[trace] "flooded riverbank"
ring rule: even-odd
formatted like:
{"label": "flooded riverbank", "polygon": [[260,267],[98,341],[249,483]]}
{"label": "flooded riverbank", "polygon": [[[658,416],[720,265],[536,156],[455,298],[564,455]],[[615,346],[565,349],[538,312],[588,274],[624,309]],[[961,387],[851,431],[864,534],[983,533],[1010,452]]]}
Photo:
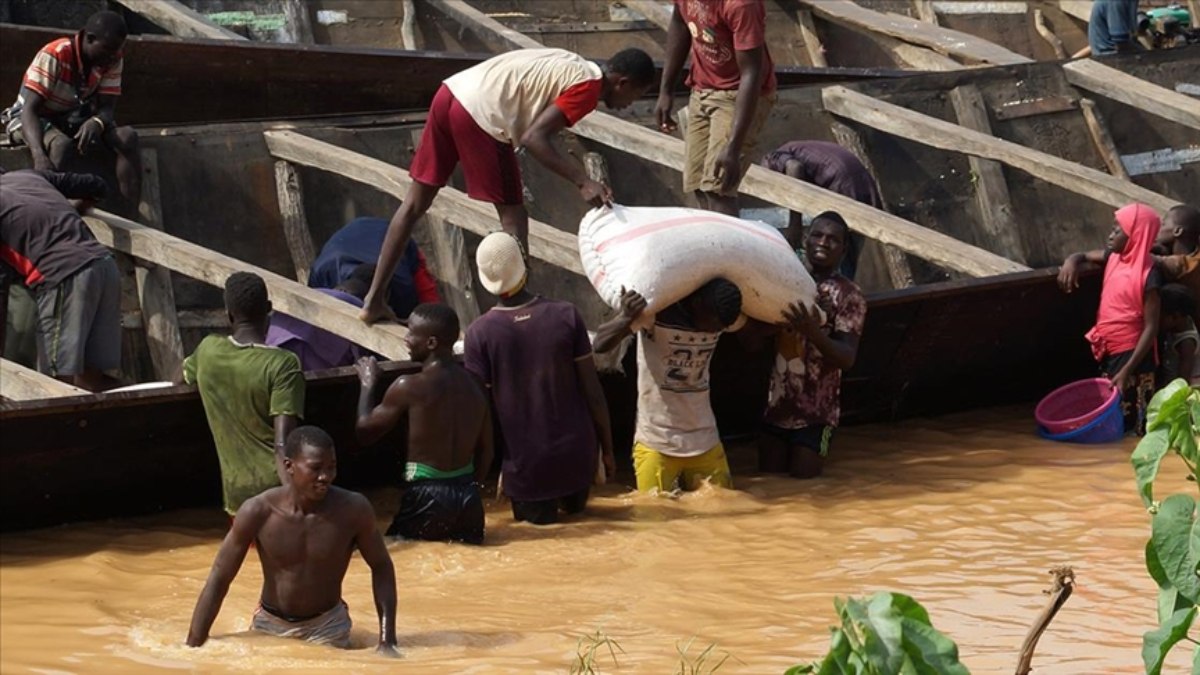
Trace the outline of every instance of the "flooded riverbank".
{"label": "flooded riverbank", "polygon": [[[505,505],[488,504],[488,545],[479,548],[431,543],[401,543],[390,546],[399,581],[399,640],[406,657],[398,663],[382,662],[371,652],[376,624],[368,570],[356,556],[343,589],[355,623],[352,651],[343,652],[246,634],[261,580],[257,559],[251,552],[213,628],[214,639],[197,651],[182,646],[194,603],[223,533],[224,519],[217,511],[185,511],[144,518],[7,534],[0,541],[0,671],[7,673],[117,673],[169,668],[202,672],[384,672],[384,668],[423,673],[563,673],[569,669],[580,636],[600,631],[620,644],[619,667],[602,657],[602,672],[662,674],[678,669],[677,645],[696,655],[713,643],[714,653],[731,655],[720,673],[770,673],[823,656],[834,617],[833,596],[893,590],[911,594],[926,606],[935,625],[958,642],[964,663],[976,673],[1012,673],[1020,643],[1045,601],[1051,566],[1074,565],[1079,587],[1040,642],[1034,666],[1038,675],[1140,672],[1141,634],[1155,625],[1154,583],[1145,573],[1141,554],[1149,531],[1127,459],[1134,442],[1098,447],[1059,445],[1033,437],[1029,410],[1011,408],[936,419],[845,429],[824,478],[810,483],[752,475],[749,447],[731,449],[738,491],[705,490],[677,500],[653,499],[607,486],[582,520],[541,529],[513,523]],[[393,490],[372,494],[384,525],[396,506]],[[1180,471],[1166,462],[1161,494],[1184,489]],[[1188,651],[1180,649],[1165,672],[1186,672]]]}

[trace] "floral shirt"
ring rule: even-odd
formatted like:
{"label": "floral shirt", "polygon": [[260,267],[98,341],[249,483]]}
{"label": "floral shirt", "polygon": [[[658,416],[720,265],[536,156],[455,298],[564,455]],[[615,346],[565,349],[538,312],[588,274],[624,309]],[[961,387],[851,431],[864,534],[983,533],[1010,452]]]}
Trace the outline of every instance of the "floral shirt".
{"label": "floral shirt", "polygon": [[[779,336],[777,353],[771,379],[765,421],[774,426],[787,429],[798,429],[814,425],[837,426],[840,415],[840,398],[841,370],[827,362],[825,358],[802,334],[785,329]],[[827,334],[840,333],[861,336],[866,313],[866,301],[858,285],[839,274],[835,274],[817,284],[817,304],[828,315],[823,329]]]}

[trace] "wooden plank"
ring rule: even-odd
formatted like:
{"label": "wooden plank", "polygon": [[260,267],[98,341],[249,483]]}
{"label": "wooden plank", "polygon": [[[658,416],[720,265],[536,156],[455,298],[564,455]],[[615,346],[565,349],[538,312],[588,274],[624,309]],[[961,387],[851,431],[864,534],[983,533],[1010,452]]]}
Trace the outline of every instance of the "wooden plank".
{"label": "wooden plank", "polygon": [[[230,327],[226,309],[199,309],[195,310],[179,310],[177,313],[179,329],[202,329],[206,330],[221,329],[228,330]],[[121,327],[135,329],[144,327],[142,311],[123,311],[121,315]]]}
{"label": "wooden plank", "polygon": [[415,7],[414,0],[402,0],[403,16],[401,27],[401,36],[403,49],[410,50],[419,50],[422,44],[418,38],[419,30],[416,25],[415,16],[416,12]]}
{"label": "wooden plank", "polygon": [[276,188],[286,243],[294,265],[296,278],[301,284],[307,284],[309,271],[316,254],[315,247],[305,214],[302,187],[298,173],[292,165],[285,161],[275,161]]}
{"label": "wooden plank", "polygon": [[936,11],[934,5],[933,0],[912,0],[913,8],[917,18],[922,21],[930,24],[937,27],[939,24]]}
{"label": "wooden plank", "polygon": [[398,324],[377,324],[370,327],[358,318],[358,308],[279,275],[123,218],[97,210],[94,217],[85,218],[98,240],[107,246],[140,259],[154,263],[190,277],[218,287],[223,287],[228,276],[237,271],[253,272],[263,278],[275,309],[345,338],[390,359],[404,360],[409,357],[403,342],[408,330]]}
{"label": "wooden plank", "polygon": [[797,21],[801,34],[804,46],[812,67],[828,67],[824,48],[821,43],[810,11],[801,9],[797,11]]}
{"label": "wooden plank", "polygon": [[[170,271],[166,268],[135,261],[135,277],[139,310],[145,319],[144,326],[147,345],[155,375],[161,381],[176,381],[182,376],[182,365],[185,354],[178,321],[176,305]],[[158,166],[156,149],[144,147],[140,152],[143,171],[142,188],[142,202],[139,206],[139,212],[149,226],[159,230],[163,230]]]}
{"label": "wooden plank", "polygon": [[463,0],[425,0],[429,5],[465,27],[496,51],[505,51],[515,48],[544,48],[541,43],[507,27],[471,6]]}
{"label": "wooden plank", "polygon": [[669,29],[673,11],[673,4],[659,1],[660,0],[622,0],[622,4],[643,16],[649,21],[655,24],[665,31]]}
{"label": "wooden plank", "polygon": [[960,70],[964,68],[962,64],[955,60],[930,49],[912,44],[881,34],[867,34],[869,38],[890,54],[899,66],[907,69],[925,71],[945,71]]}
{"label": "wooden plank", "polygon": [[1060,10],[1066,14],[1082,21],[1086,24],[1090,22],[1093,0],[1059,0],[1058,5]]}
{"label": "wooden plank", "polygon": [[[904,252],[893,245],[882,245],[885,265],[893,288],[906,288],[915,284],[912,268]],[[847,125],[834,119],[831,125],[831,131],[838,144],[850,151],[863,165],[873,177],[877,175],[874,167],[861,135]],[[887,196],[882,187],[879,186],[885,210],[889,210]]]}
{"label": "wooden plank", "polygon": [[299,44],[311,44],[315,43],[310,15],[306,3],[301,0],[282,0],[282,7],[286,25],[295,42]]}
{"label": "wooden plank", "polygon": [[0,358],[0,397],[17,401],[25,401],[67,396],[91,395],[91,392],[58,380],[9,360]]}
{"label": "wooden plank", "polygon": [[237,33],[216,25],[201,14],[193,10],[176,0],[117,0],[119,4],[144,17],[174,35],[180,37],[237,40],[247,40]]}
{"label": "wooden plank", "polygon": [[[1014,219],[1010,196],[1001,165],[997,162],[971,155],[968,159],[973,178],[974,196],[978,210],[983,233],[989,241],[991,250],[1004,252],[1010,258],[1023,262],[1029,260],[1020,235],[1020,228]],[[962,85],[951,90],[950,99],[960,126],[988,135],[992,134],[987,108],[980,91],[975,85]]]}
{"label": "wooden plank", "polygon": [[943,54],[977,63],[985,63],[995,65],[1009,65],[1032,62],[1030,59],[976,36],[946,28],[935,26],[901,15],[873,11],[848,0],[799,0],[802,4],[808,6],[817,16],[860,30],[887,35],[908,42],[927,47]]}
{"label": "wooden plank", "polygon": [[975,131],[858,93],[841,86],[834,86],[823,89],[824,107],[830,112],[888,133],[933,147],[996,160],[1068,190],[1116,207],[1133,202],[1142,202],[1163,213],[1176,204],[1176,200],[1079,164]]}
{"label": "wooden plank", "polygon": [[647,20],[628,21],[538,22],[531,23],[525,22],[509,24],[509,28],[524,34],[563,34],[609,32],[639,32],[656,29],[657,25]]}
{"label": "wooden plank", "polygon": [[1034,21],[1035,27],[1040,36],[1050,45],[1058,59],[1066,59],[1068,56],[1062,41],[1052,30],[1046,22],[1044,14],[1041,9],[1034,9]]}
{"label": "wooden plank", "polygon": [[1191,21],[1191,27],[1195,29],[1200,29],[1200,0],[1187,0],[1187,4]]}
{"label": "wooden plank", "polygon": [[1072,111],[1078,108],[1078,99],[1068,96],[1048,96],[1041,98],[1014,102],[997,106],[994,111],[995,117],[1000,120],[1009,120],[1038,115],[1068,111]]}
{"label": "wooden plank", "polygon": [[[779,206],[802,212],[815,213],[826,210],[836,210],[845,217],[852,229],[866,236],[891,245],[943,267],[974,276],[986,276],[1030,269],[1025,266],[838,194],[757,166],[751,166],[740,186],[740,191]],[[684,163],[684,141],[670,136],[608,115],[592,114],[583,119],[571,129],[582,136],[653,162],[681,170]]]}
{"label": "wooden plank", "polygon": [[1080,100],[1080,108],[1096,148],[1104,160],[1111,174],[1124,180],[1129,181],[1130,177],[1123,164],[1120,155],[1104,121],[1094,102],[1086,98]]}
{"label": "wooden plank", "polygon": [[[411,181],[407,172],[388,163],[327,143],[289,131],[269,131],[264,133],[270,153],[277,158],[339,174],[371,186],[400,199],[406,197]],[[428,213],[436,217],[443,217],[457,226],[483,236],[500,229],[494,208],[489,204],[471,199],[466,194],[447,186],[439,192]],[[583,275],[575,236],[531,218],[529,225],[530,255],[570,271]]]}
{"label": "wooden plank", "polygon": [[1089,59],[1063,64],[1063,71],[1068,81],[1076,86],[1194,129],[1200,130],[1200,104],[1185,95],[1160,86]]}

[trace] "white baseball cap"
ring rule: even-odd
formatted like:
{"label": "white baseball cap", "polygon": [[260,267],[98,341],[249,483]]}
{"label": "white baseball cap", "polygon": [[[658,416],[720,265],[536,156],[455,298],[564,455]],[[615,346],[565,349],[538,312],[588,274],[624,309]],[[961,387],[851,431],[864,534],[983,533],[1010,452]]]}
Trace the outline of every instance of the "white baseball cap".
{"label": "white baseball cap", "polygon": [[491,294],[501,296],[511,293],[519,289],[526,276],[526,267],[518,240],[513,236],[505,232],[495,232],[485,237],[481,242],[476,252],[476,261],[481,284]]}

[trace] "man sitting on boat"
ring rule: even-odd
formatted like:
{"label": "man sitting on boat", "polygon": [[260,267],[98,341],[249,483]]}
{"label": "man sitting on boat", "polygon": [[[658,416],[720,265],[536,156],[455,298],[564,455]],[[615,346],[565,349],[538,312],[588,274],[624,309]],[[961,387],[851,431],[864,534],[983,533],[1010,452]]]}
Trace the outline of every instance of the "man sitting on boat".
{"label": "man sitting on boat", "polygon": [[232,517],[246,500],[280,483],[283,475],[282,453],[285,439],[303,415],[305,399],[305,383],[298,358],[291,352],[265,344],[272,307],[263,279],[254,273],[236,272],[227,279],[224,291],[225,305],[232,328],[230,335],[209,334],[184,362],[183,377],[185,383],[197,385],[216,448],[222,476],[225,511]]}
{"label": "man sitting on boat", "polygon": [[[82,200],[83,208],[105,196],[105,181],[93,175],[24,170],[0,173],[0,260],[15,270],[36,301],[36,342],[39,371],[92,391],[110,388],[116,381],[105,373],[117,372],[121,365],[120,276],[112,253],[97,241],[70,199]],[[0,291],[9,295],[7,286]]]}
{"label": "man sitting on boat", "polygon": [[553,137],[594,110],[602,100],[612,110],[630,105],[651,87],[657,74],[651,58],[639,49],[625,49],[601,66],[563,49],[522,49],[496,56],[446,79],[436,94],[409,173],[413,181],[401,206],[392,219],[378,261],[378,267],[361,316],[368,323],[391,318],[386,303],[388,282],[416,224],[461,162],[469,197],[494,204],[503,230],[517,237],[528,252],[528,215],[523,204],[523,189],[514,146],[523,147],[547,168],[575,185],[583,199],[596,206],[612,200],[610,187],[589,178],[581,165],[564,157],[554,148]]}
{"label": "man sitting on boat", "polygon": [[[722,487],[732,487],[732,478],[709,398],[709,375],[711,358],[722,332],[740,329],[742,300],[740,289],[727,279],[715,278],[683,300],[658,313],[652,326],[638,334],[638,400],[633,456],[638,491],[666,493],[677,489],[694,490],[705,480]],[[615,348],[647,306],[646,300],[636,291],[624,291],[620,314],[599,328],[594,344],[596,352],[605,352]]]}
{"label": "man sitting on boat", "polygon": [[85,156],[106,148],[116,154],[116,172],[121,194],[136,208],[140,199],[141,169],[136,132],[129,126],[117,127],[115,120],[115,107],[121,92],[123,61],[122,48],[128,33],[122,15],[109,11],[92,14],[83,29],[72,36],[54,40],[40,50],[26,72],[15,104],[0,114],[0,124],[13,142],[24,142],[30,149],[35,170],[64,170],[75,154]]}
{"label": "man sitting on boat", "polygon": [[459,320],[453,309],[443,304],[423,304],[411,312],[405,343],[413,360],[422,362],[422,372],[400,377],[390,385],[379,404],[375,406],[375,391],[381,374],[377,362],[368,356],[357,363],[361,386],[356,425],[357,438],[364,446],[376,443],[401,422],[407,412],[408,440],[405,479],[399,510],[386,534],[411,539],[455,541],[481,545],[484,535],[484,511],[479,486],[490,471],[493,455],[493,432],[488,400],[473,376],[457,360],[452,350],[459,334]]}
{"label": "man sitting on boat", "polygon": [[[878,209],[883,209],[883,201],[875,179],[865,165],[851,152],[836,143],[806,140],[788,142],[765,156],[760,164],[765,167],[775,171],[837,193]],[[853,280],[856,274],[858,259],[865,241],[860,235],[850,233],[844,249],[840,273],[848,279]],[[789,231],[799,233],[802,229],[802,214],[792,211],[789,215]]]}
{"label": "man sitting on boat", "polygon": [[205,644],[221,605],[251,546],[256,546],[264,575],[260,602],[252,617],[251,630],[345,648],[350,646],[351,621],[346,603],[342,599],[342,585],[353,550],[358,549],[371,570],[374,597],[379,616],[378,653],[397,656],[395,629],[396,587],[393,564],[376,526],[374,508],[363,495],[331,485],[337,474],[336,452],[331,437],[318,427],[304,426],[289,433],[283,455],[283,468],[288,477],[285,486],[272,488],[243,502],[218,552],[209,577],[195,607],[186,642],[191,648]]}
{"label": "man sitting on boat", "polygon": [[[1161,254],[1160,262],[1166,282],[1178,282],[1187,287],[1195,298],[1200,298],[1200,209],[1189,205],[1177,205],[1168,211],[1155,246],[1156,252]],[[1193,320],[1200,326],[1200,308],[1194,313]]]}
{"label": "man sitting on boat", "polygon": [[771,375],[769,397],[759,441],[760,471],[789,474],[802,479],[819,477],[840,417],[840,389],[842,373],[854,365],[866,315],[866,301],[858,286],[839,272],[850,231],[842,216],[834,212],[825,212],[813,218],[804,246],[805,262],[817,284],[817,304],[827,317],[823,324],[800,303],[795,303],[786,315],[790,324],[778,334],[776,363]]}
{"label": "man sitting on boat", "polygon": [[464,346],[465,366],[488,387],[505,444],[502,477],[503,492],[511,499],[514,519],[540,525],[558,522],[560,510],[570,515],[584,511],[600,458],[610,476],[615,470],[609,412],[596,369],[591,341],[581,315],[574,305],[537,296],[526,289],[527,270],[516,238],[499,231],[483,239],[476,256],[480,282],[486,290],[498,297],[498,304],[474,322],[467,330]]}

